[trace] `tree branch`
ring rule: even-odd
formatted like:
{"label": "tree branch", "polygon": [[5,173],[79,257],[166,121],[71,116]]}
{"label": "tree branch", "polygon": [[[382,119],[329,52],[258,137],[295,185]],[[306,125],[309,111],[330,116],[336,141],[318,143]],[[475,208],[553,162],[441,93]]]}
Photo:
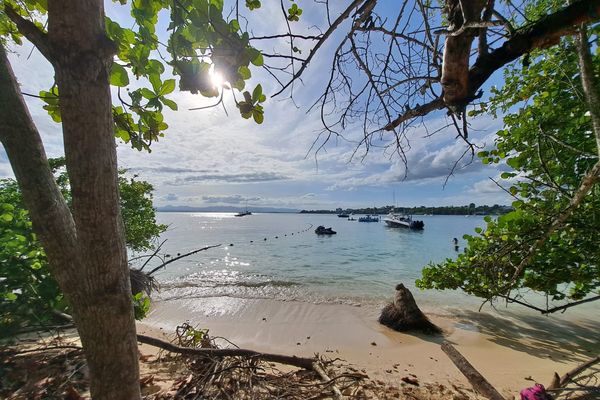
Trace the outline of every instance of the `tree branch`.
{"label": "tree branch", "polygon": [[[585,370],[598,363],[600,363],[600,356],[597,356],[577,366],[568,372],[560,378],[558,387],[564,387],[575,377]],[[552,387],[548,389],[553,389]]]}
{"label": "tree branch", "polygon": [[301,357],[267,353],[261,353],[256,351],[244,349],[216,349],[204,348],[198,349],[179,346],[159,339],[144,335],[138,333],[137,338],[138,342],[146,344],[179,354],[212,357],[252,357],[271,362],[286,364],[309,370],[314,370],[314,364],[317,360],[310,358],[305,358]]}
{"label": "tree branch", "polygon": [[444,341],[441,346],[442,351],[445,353],[471,384],[476,391],[491,400],[505,400],[505,398],[480,374],[458,350],[448,342]]}
{"label": "tree branch", "polygon": [[49,259],[52,272],[59,282],[77,285],[72,275],[66,272],[68,268],[79,264],[76,227],[70,210],[56,183],[48,162],[41,137],[29,113],[18,83],[8,60],[4,46],[0,45],[0,141],[5,149],[31,218],[34,230],[38,235]]}
{"label": "tree branch", "polygon": [[47,34],[43,32],[32,22],[24,18],[20,15],[6,2],[4,6],[4,11],[11,21],[17,25],[17,29],[43,54],[45,58],[51,62],[53,61],[53,56]]}
{"label": "tree branch", "polygon": [[405,113],[399,116],[393,121],[392,121],[382,128],[383,130],[388,131],[392,131],[398,126],[404,122],[415,117],[424,116],[435,110],[443,109],[446,105],[441,97],[435,99],[430,102],[423,105],[418,105],[415,107],[406,111]]}
{"label": "tree branch", "polygon": [[519,29],[499,48],[485,54],[481,53],[469,71],[469,95],[473,95],[490,76],[498,69],[534,49],[544,49],[557,44],[561,37],[574,34],[577,26],[595,21],[600,18],[600,3],[596,0],[578,0],[563,9],[540,19],[534,23]]}
{"label": "tree branch", "polygon": [[598,161],[583,178],[581,183],[571,200],[569,204],[558,216],[546,230],[542,236],[530,247],[526,255],[517,266],[509,284],[504,290],[509,290],[512,285],[518,278],[533,258],[536,252],[547,240],[554,231],[562,226],[573,213],[581,202],[582,202],[593,186],[600,178],[600,161]]}
{"label": "tree branch", "polygon": [[219,245],[213,245],[204,247],[184,254],[171,259],[168,261],[156,267],[146,275],[150,276],[160,269],[163,268],[169,264],[178,260],[184,258],[202,251],[221,246],[221,244],[217,244]]}
{"label": "tree branch", "polygon": [[[354,0],[346,9],[333,23],[322,36],[316,44],[311,50],[307,59],[303,62],[301,67],[283,87],[271,97],[275,97],[280,94],[285,90],[297,79],[301,76],[304,71],[308,66],[310,62],[318,50],[332,34],[343,21],[349,17],[353,9],[357,7],[362,3],[366,1],[364,0]],[[366,0],[367,1],[373,1],[371,0]]]}
{"label": "tree branch", "polygon": [[551,314],[556,312],[565,310],[572,307],[583,304],[595,301],[600,300],[600,295],[581,300],[568,303],[563,305],[545,309],[526,303],[515,298],[512,298],[506,295],[498,295],[510,303],[515,303],[523,306],[537,311],[544,315]]}
{"label": "tree branch", "polygon": [[596,140],[598,155],[600,157],[600,88],[597,80],[594,75],[594,69],[589,47],[587,32],[585,26],[581,26],[578,32],[578,38],[577,43],[582,86],[591,117],[593,129]]}

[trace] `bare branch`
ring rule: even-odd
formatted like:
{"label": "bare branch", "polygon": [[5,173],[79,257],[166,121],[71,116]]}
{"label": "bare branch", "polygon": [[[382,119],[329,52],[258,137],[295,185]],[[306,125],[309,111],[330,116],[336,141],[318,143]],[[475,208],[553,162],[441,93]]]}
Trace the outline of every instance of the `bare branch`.
{"label": "bare branch", "polygon": [[217,244],[219,245],[213,245],[204,247],[184,254],[173,258],[166,262],[156,267],[147,274],[149,276],[153,275],[156,271],[165,267],[169,264],[173,262],[177,261],[181,259],[197,253],[203,251],[213,248],[221,246],[221,244]]}
{"label": "bare branch", "polygon": [[139,342],[160,348],[172,352],[180,354],[210,357],[252,357],[270,362],[274,362],[291,365],[309,370],[313,370],[313,364],[316,359],[282,355],[278,354],[262,353],[251,350],[241,349],[237,348],[233,349],[220,349],[202,348],[200,349],[187,347],[183,347],[152,337],[138,334],[137,339]]}
{"label": "bare branch", "polygon": [[[318,50],[332,34],[341,23],[349,17],[353,9],[354,9],[364,2],[365,0],[359,0],[354,0],[351,4],[331,25],[323,35],[322,37],[311,50],[308,57],[303,63],[301,67],[285,85],[271,97],[275,97],[281,93],[286,89],[297,79],[301,76],[304,71],[308,66],[310,62]],[[372,0],[366,0],[367,2]]]}
{"label": "bare branch", "polygon": [[415,107],[406,111],[405,113],[399,116],[393,121],[382,128],[386,131],[391,131],[398,126],[404,122],[413,118],[426,115],[433,111],[438,110],[445,108],[445,104],[442,98],[438,98],[428,103],[423,105],[418,105]]}

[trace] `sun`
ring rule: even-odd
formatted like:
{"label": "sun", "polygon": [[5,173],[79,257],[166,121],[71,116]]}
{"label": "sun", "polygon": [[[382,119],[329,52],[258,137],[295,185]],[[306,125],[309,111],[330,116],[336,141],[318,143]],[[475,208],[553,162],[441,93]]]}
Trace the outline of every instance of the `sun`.
{"label": "sun", "polygon": [[215,70],[214,65],[209,69],[209,76],[214,87],[221,88],[225,82],[223,77],[222,74]]}

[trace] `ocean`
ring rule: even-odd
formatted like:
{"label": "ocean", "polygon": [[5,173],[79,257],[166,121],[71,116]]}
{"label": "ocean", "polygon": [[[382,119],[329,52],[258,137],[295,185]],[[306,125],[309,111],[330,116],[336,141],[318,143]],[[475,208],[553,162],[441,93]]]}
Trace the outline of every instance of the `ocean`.
{"label": "ocean", "polygon": [[[384,223],[349,221],[336,215],[266,213],[236,218],[232,213],[179,213],[163,212],[157,214],[158,221],[170,227],[161,237],[161,241],[166,240],[160,253],[171,255],[164,260],[207,246],[215,245],[219,246],[171,263],[155,275],[162,286],[157,298],[164,300],[188,299],[224,296],[240,298],[361,305],[374,305],[393,298],[395,284],[402,282],[412,290],[419,303],[427,308],[474,306],[480,304],[480,300],[456,291],[422,291],[413,287],[424,265],[457,256],[452,238],[458,238],[460,248],[466,245],[462,235],[473,233],[475,228],[484,225],[483,216],[415,216],[426,224],[423,232],[387,227]],[[333,228],[338,234],[329,236],[317,236],[313,230],[319,225]]]}

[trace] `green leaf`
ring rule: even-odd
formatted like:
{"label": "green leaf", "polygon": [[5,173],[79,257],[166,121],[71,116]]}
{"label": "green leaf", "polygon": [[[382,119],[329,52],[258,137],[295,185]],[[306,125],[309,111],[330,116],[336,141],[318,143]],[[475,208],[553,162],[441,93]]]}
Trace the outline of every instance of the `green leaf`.
{"label": "green leaf", "polygon": [[259,67],[264,65],[264,59],[262,53],[258,52],[258,53],[251,61],[252,64]]}
{"label": "green leaf", "polygon": [[150,82],[155,93],[159,94],[162,84],[159,74],[150,74],[148,78]]}
{"label": "green leaf", "polygon": [[15,293],[9,292],[4,295],[4,298],[9,301],[15,301],[17,299],[17,295]]}
{"label": "green leaf", "polygon": [[171,109],[175,111],[178,109],[176,102],[167,98],[162,97],[161,99],[162,103]]}
{"label": "green leaf", "polygon": [[8,213],[5,213],[0,215],[0,220],[4,221],[5,222],[11,222],[13,219],[13,215]]}
{"label": "green leaf", "polygon": [[262,124],[264,120],[264,115],[262,111],[260,111],[254,110],[252,114],[255,122],[259,124]]}
{"label": "green leaf", "polygon": [[147,88],[141,88],[140,91],[141,95],[145,98],[150,100],[156,98],[157,96],[156,94]]}
{"label": "green leaf", "polygon": [[165,81],[164,81],[160,90],[159,94],[164,96],[173,92],[176,86],[176,83],[174,79],[169,79]]}
{"label": "green leaf", "polygon": [[262,86],[259,84],[258,84],[253,91],[252,95],[252,99],[253,103],[258,103],[263,95],[262,92]]}
{"label": "green leaf", "polygon": [[125,68],[121,65],[113,61],[111,68],[110,76],[109,80],[111,85],[119,87],[124,87],[129,84],[129,80],[127,72]]}
{"label": "green leaf", "polygon": [[239,73],[241,77],[245,80],[250,79],[251,75],[251,72],[249,68],[245,66],[240,66],[238,70]]}

